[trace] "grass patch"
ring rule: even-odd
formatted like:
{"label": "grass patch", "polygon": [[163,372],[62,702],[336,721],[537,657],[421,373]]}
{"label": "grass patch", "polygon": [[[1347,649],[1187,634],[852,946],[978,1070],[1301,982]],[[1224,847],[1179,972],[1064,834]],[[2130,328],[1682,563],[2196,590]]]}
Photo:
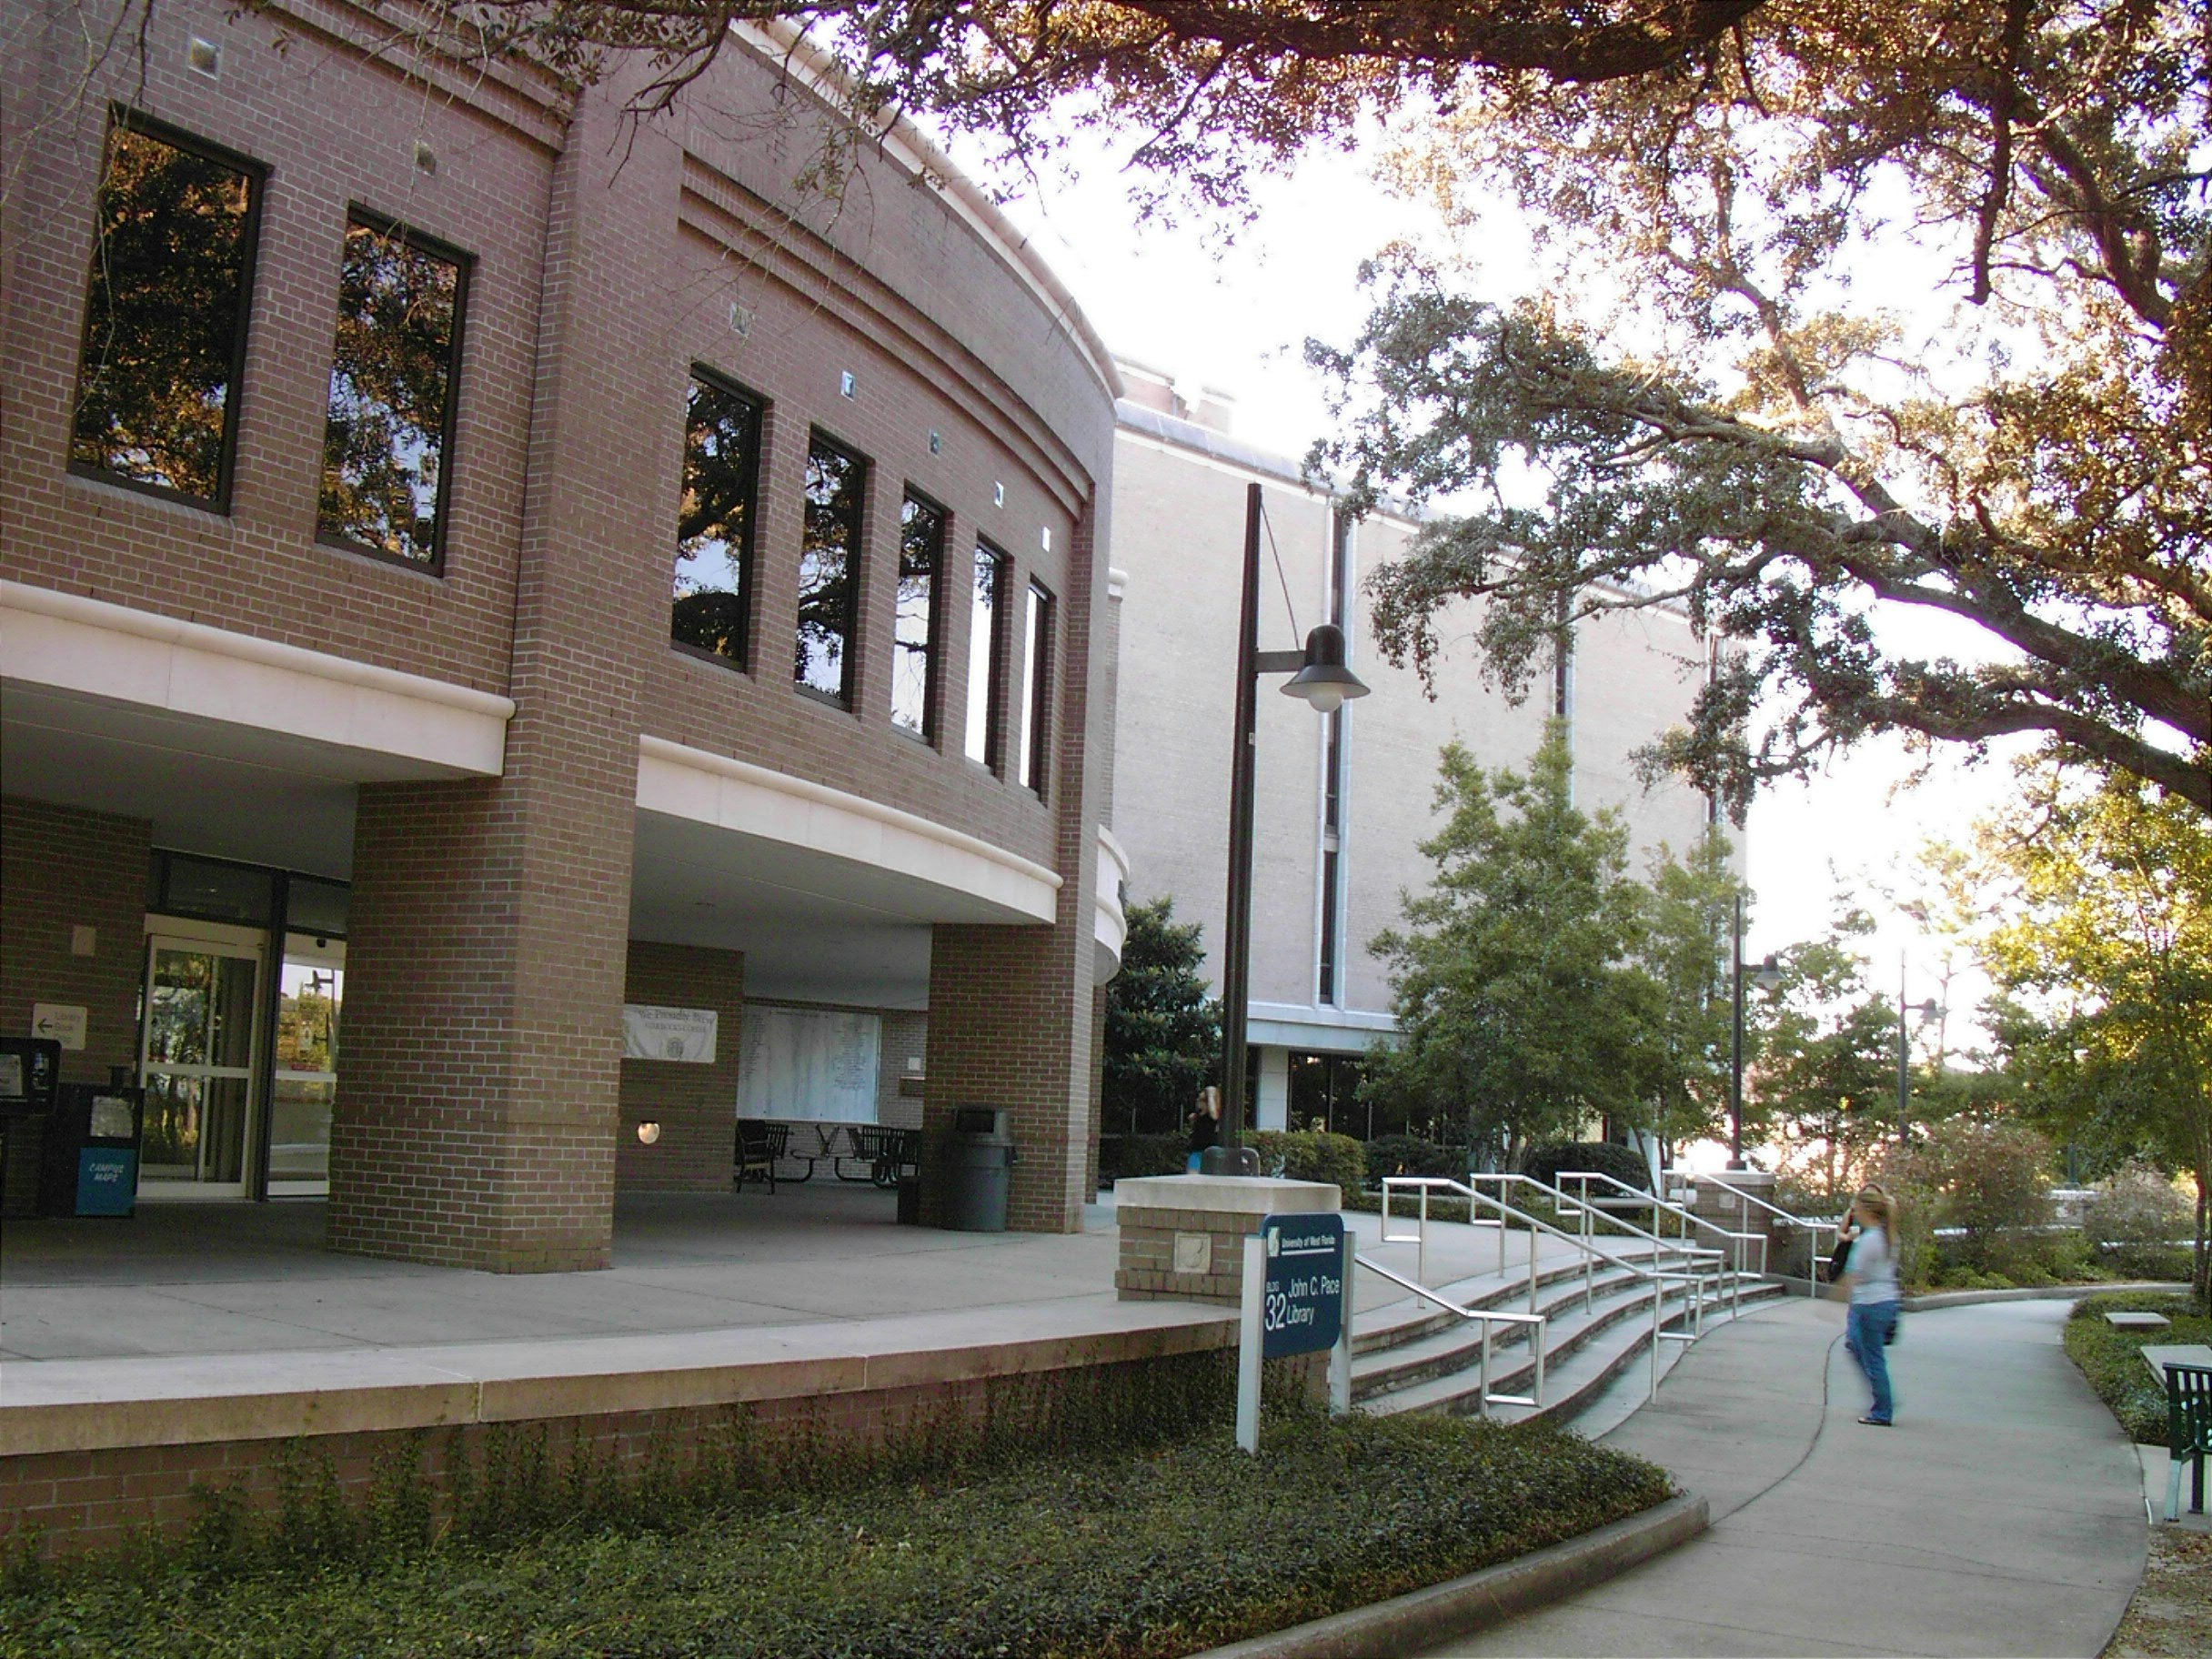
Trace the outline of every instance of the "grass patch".
{"label": "grass patch", "polygon": [[[2085,1297],[2076,1304],[2064,1331],[2064,1349],[2124,1429],[2137,1443],[2161,1446],[2167,1444],[2167,1399],[2139,1352],[2147,1344],[2212,1342],[2212,1319],[2196,1309],[2189,1297],[2157,1292],[2117,1292]],[[2164,1331],[2119,1331],[2107,1324],[2102,1315],[2114,1311],[2154,1312],[2167,1315],[2173,1323]]]}
{"label": "grass patch", "polygon": [[0,1601],[0,1651],[9,1655],[532,1655],[536,1659],[707,1654],[805,1659],[950,1659],[954,1655],[1174,1656],[1382,1599],[1538,1549],[1647,1508],[1672,1495],[1664,1470],[1543,1424],[1504,1427],[1445,1419],[1287,1417],[1270,1425],[1257,1460],[1237,1453],[1224,1431],[1145,1453],[1097,1451],[801,1493],[787,1486],[738,1494],[673,1526],[567,1527],[494,1545],[447,1538],[383,1555],[211,1570],[178,1564],[190,1552],[141,1552],[129,1562],[16,1568]]}

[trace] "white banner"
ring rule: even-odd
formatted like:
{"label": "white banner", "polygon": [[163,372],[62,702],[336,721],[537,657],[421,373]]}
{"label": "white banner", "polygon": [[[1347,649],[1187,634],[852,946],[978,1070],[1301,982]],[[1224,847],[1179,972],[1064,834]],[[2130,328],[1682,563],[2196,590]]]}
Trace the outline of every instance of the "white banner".
{"label": "white banner", "polygon": [[876,1122],[880,1021],[875,1014],[748,1004],[742,1026],[737,1113],[741,1117],[870,1124]]}
{"label": "white banner", "polygon": [[624,1059],[709,1064],[716,1061],[718,1015],[715,1010],[626,1004],[623,1011]]}

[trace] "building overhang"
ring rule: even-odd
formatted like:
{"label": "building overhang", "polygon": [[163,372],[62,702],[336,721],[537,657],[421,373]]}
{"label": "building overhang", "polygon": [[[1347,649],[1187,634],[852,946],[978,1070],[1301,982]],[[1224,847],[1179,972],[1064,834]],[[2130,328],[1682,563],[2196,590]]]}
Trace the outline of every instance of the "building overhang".
{"label": "building overhang", "polygon": [[158,845],[341,877],[350,867],[357,786],[364,783],[499,775],[512,701],[502,696],[50,588],[0,579],[0,741],[9,793],[148,819]]}

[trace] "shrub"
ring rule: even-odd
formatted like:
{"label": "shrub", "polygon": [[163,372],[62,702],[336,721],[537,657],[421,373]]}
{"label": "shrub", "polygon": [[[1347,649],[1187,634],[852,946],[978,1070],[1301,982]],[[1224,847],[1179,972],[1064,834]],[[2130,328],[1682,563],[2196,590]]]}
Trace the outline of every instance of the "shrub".
{"label": "shrub", "polygon": [[62,1567],[23,1575],[0,1591],[0,1639],[11,1652],[101,1654],[717,1654],[738,1659],[946,1659],[984,1654],[1161,1655],[1212,1647],[1402,1594],[1553,1544],[1651,1507],[1671,1495],[1664,1470],[1544,1424],[1506,1426],[1433,1417],[1322,1419],[1286,1413],[1264,1426],[1261,1457],[1235,1451],[1219,1417],[1203,1437],[1166,1450],[1022,1457],[948,1476],[893,1479],[837,1491],[764,1487],[693,1516],[616,1527],[573,1525],[495,1545],[456,1539],[396,1553],[368,1552],[339,1571],[309,1563],[214,1578],[157,1553],[135,1569]]}
{"label": "shrub", "polygon": [[1324,1131],[1261,1131],[1249,1137],[1259,1155],[1262,1172],[1286,1179],[1325,1182],[1336,1185],[1342,1196],[1355,1195],[1364,1188],[1368,1165],[1362,1143],[1349,1136]]}
{"label": "shrub", "polygon": [[2099,1182],[2084,1212],[2084,1232],[2099,1249],[2105,1264],[2122,1275],[2143,1278],[2188,1277],[2188,1251],[2175,1242],[2190,1237],[2193,1222],[2189,1202],[2171,1180],[2147,1163],[2129,1163]]}
{"label": "shrub", "polygon": [[2003,1271],[2024,1261],[2027,1253],[2024,1234],[2050,1222],[2051,1207],[2048,1193],[2054,1150],[2043,1136],[2026,1126],[2001,1121],[1984,1123],[1960,1119],[1940,1125],[1929,1138],[1941,1171],[1944,1221],[1965,1231],[1965,1259],[1984,1271]]}
{"label": "shrub", "polygon": [[1376,1138],[1365,1144],[1366,1176],[1370,1185],[1378,1185],[1387,1176],[1400,1174],[1463,1179],[1468,1171],[1466,1149],[1446,1145],[1409,1135],[1389,1135]]}
{"label": "shrub", "polygon": [[[2167,1400],[2139,1352],[2146,1342],[2174,1343],[2212,1342],[2212,1321],[2187,1297],[2156,1292],[2124,1292],[2084,1297],[2074,1307],[2064,1331],[2064,1349],[2125,1430],[2137,1443],[2164,1446],[2167,1439]],[[2102,1316],[2116,1310],[2164,1312],[2173,1322],[2168,1331],[2115,1331]]]}
{"label": "shrub", "polygon": [[1110,1184],[1119,1179],[1183,1173],[1186,1166],[1188,1138],[1179,1134],[1101,1136],[1100,1175],[1101,1184]]}
{"label": "shrub", "polygon": [[1643,1155],[1627,1147],[1609,1142],[1570,1142],[1533,1148],[1523,1161],[1523,1172],[1547,1185],[1556,1186],[1558,1172],[1563,1170],[1588,1171],[1606,1174],[1641,1191],[1651,1191],[1650,1168]]}

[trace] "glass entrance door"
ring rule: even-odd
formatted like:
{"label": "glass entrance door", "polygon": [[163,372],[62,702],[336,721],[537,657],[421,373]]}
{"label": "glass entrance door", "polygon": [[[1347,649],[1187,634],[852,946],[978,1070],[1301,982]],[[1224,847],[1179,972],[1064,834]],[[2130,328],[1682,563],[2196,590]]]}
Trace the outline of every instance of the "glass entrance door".
{"label": "glass entrance door", "polygon": [[208,928],[206,937],[149,936],[140,1071],[146,1092],[140,1195],[146,1197],[242,1197],[247,1195],[249,1132],[255,1111],[257,988],[265,957],[261,937],[248,930]]}
{"label": "glass entrance door", "polygon": [[281,974],[270,1108],[268,1191],[272,1197],[319,1195],[327,1191],[329,1150],[345,973],[344,940],[296,932],[287,934]]}

